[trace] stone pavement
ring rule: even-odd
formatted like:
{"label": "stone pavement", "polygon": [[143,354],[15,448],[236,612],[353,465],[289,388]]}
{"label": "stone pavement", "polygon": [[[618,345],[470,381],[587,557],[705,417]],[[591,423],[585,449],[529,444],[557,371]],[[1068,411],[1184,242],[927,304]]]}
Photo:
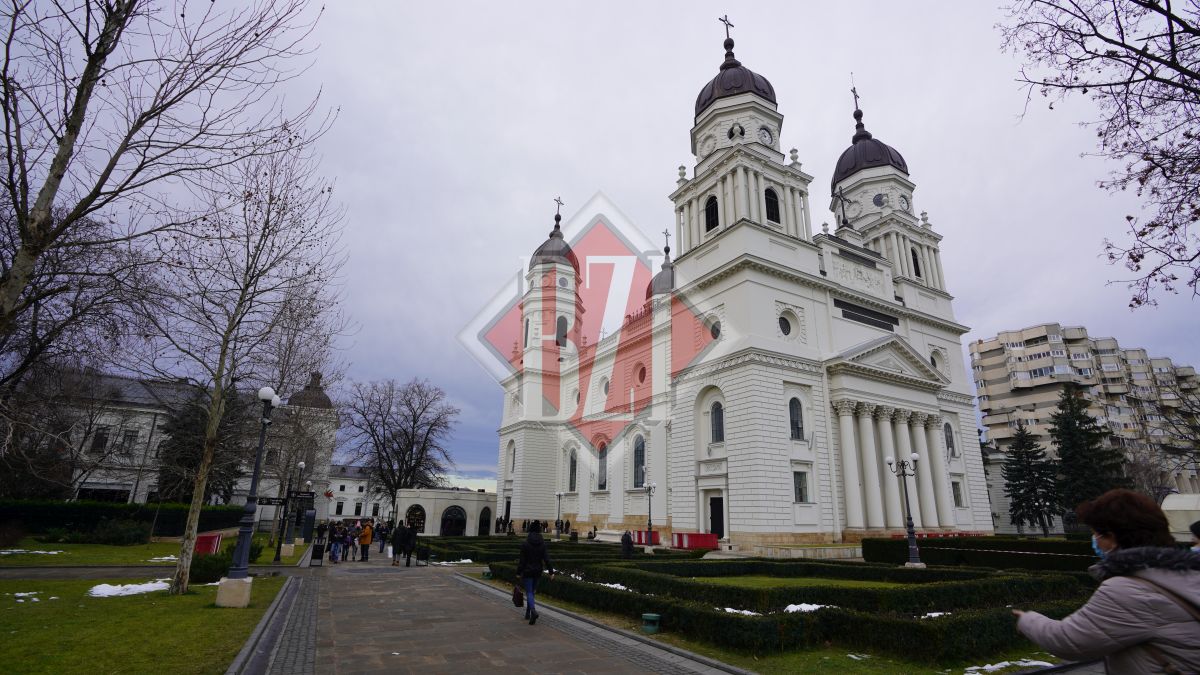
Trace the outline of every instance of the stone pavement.
{"label": "stone pavement", "polygon": [[[296,640],[290,624],[276,656],[289,651],[301,655],[293,661],[294,670],[273,667],[271,671],[347,675],[367,673],[459,673],[475,671],[514,673],[722,673],[698,661],[556,613],[549,608],[541,609],[539,622],[533,626],[522,620],[523,610],[513,607],[506,594],[475,586],[456,577],[457,570],[447,567],[391,568],[382,556],[368,563],[350,562],[312,571],[305,584],[318,578],[315,671],[304,670],[303,644]],[[306,603],[301,598],[295,610],[300,611]]]}

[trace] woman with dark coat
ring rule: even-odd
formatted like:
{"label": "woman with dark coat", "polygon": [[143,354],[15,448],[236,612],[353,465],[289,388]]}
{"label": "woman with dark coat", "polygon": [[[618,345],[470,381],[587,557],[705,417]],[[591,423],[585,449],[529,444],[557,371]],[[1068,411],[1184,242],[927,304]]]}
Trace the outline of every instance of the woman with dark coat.
{"label": "woman with dark coat", "polygon": [[632,536],[630,532],[627,529],[621,537],[621,548],[622,556],[627,559],[632,557],[634,553],[634,544]]}
{"label": "woman with dark coat", "polygon": [[1107,673],[1200,673],[1200,588],[1200,554],[1175,546],[1165,515],[1151,498],[1128,490],[1112,490],[1077,508],[1078,519],[1093,529],[1092,546],[1101,560],[1088,571],[1102,583],[1083,607],[1059,622],[1035,612],[1015,610],[1018,630],[1036,644],[1058,657],[1078,661],[1104,658]]}
{"label": "woman with dark coat", "polygon": [[406,528],[405,537],[403,544],[403,549],[405,557],[405,567],[410,567],[412,554],[417,545],[418,533],[416,528],[411,524]]}
{"label": "woman with dark coat", "polygon": [[535,588],[544,569],[553,577],[554,573],[545,542],[540,532],[540,528],[535,524],[531,528],[526,540],[521,546],[517,570],[518,577],[522,580],[526,596],[526,609],[525,616],[531,626],[535,624],[539,616],[535,606]]}

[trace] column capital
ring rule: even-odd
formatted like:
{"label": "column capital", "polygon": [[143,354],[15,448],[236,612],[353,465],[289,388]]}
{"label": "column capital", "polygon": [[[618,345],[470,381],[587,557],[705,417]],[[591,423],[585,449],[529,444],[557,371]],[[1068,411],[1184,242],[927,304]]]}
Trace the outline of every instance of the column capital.
{"label": "column capital", "polygon": [[859,412],[864,416],[872,416],[878,405],[876,404],[864,402],[859,402],[858,407]]}
{"label": "column capital", "polygon": [[832,406],[839,415],[853,415],[856,407],[859,404],[855,400],[845,399],[834,400]]}
{"label": "column capital", "polygon": [[936,428],[941,425],[942,419],[940,415],[934,414],[930,414],[925,417],[924,423],[927,428]]}
{"label": "column capital", "polygon": [[910,418],[914,413],[911,411],[903,409],[895,409],[892,416],[895,421],[901,424],[907,424]]}
{"label": "column capital", "polygon": [[877,407],[874,413],[877,418],[884,419],[890,418],[894,413],[896,409],[892,407],[882,405]]}
{"label": "column capital", "polygon": [[910,421],[913,426],[922,426],[925,424],[925,420],[930,416],[925,413],[918,412],[914,411],[910,411]]}

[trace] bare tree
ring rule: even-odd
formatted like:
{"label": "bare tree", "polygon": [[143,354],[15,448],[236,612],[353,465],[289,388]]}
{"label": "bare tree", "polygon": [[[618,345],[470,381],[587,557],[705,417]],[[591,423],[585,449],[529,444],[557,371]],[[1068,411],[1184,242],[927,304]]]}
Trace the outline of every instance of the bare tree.
{"label": "bare tree", "polygon": [[1170,380],[1157,382],[1159,396],[1151,402],[1156,415],[1157,428],[1162,434],[1154,436],[1160,440],[1163,450],[1178,467],[1200,469],[1200,389],[1194,375],[1190,379],[1170,375]]}
{"label": "bare tree", "polygon": [[1200,209],[1200,7],[1194,0],[1173,3],[1156,0],[1019,0],[1008,7],[1008,20],[1000,26],[1005,48],[1027,58],[1019,80],[1029,86],[1029,92],[1058,100],[1074,94],[1090,97],[1099,109],[1100,118],[1087,123],[1096,129],[1100,154],[1124,165],[1100,185],[1110,191],[1134,190],[1153,213],[1147,218],[1126,215],[1131,240],[1126,243],[1105,242],[1108,259],[1133,271],[1131,308],[1154,303],[1152,295],[1156,288],[1175,293],[1180,282],[1200,295],[1200,243],[1195,228]]}
{"label": "bare tree", "polygon": [[274,375],[263,361],[261,352],[277,325],[281,307],[295,292],[332,285],[342,258],[337,248],[342,210],[332,202],[332,185],[316,174],[305,144],[287,134],[275,139],[282,149],[246,159],[235,166],[213,172],[201,195],[208,199],[209,213],[189,233],[158,237],[160,265],[156,293],[148,293],[139,310],[154,329],[140,363],[146,372],[184,375],[207,391],[207,425],[176,573],[171,586],[173,594],[186,592],[200,509],[204,500],[206,480],[217,450],[218,430],[225,411],[226,390],[243,383],[259,383]]}
{"label": "bare tree", "polygon": [[345,423],[352,462],[366,465],[373,479],[392,498],[392,513],[396,512],[396,492],[401,489],[437,487],[443,485],[443,476],[453,463],[445,444],[448,440],[460,411],[448,403],[444,391],[425,380],[415,379],[401,386],[393,380],[354,384],[344,407]]}
{"label": "bare tree", "polygon": [[[16,224],[17,239],[0,260],[0,337],[14,332],[18,319],[42,294],[31,290],[40,259],[91,220],[113,222],[114,232],[98,233],[92,244],[124,240],[192,220],[192,214],[167,208],[171,193],[211,171],[248,157],[282,150],[276,139],[290,130],[308,126],[316,101],[288,117],[269,98],[278,84],[298,74],[288,64],[308,53],[302,44],[313,28],[304,0],[258,0],[250,4],[159,2],[144,0],[76,0],[66,3],[13,0],[1,10],[4,53],[0,74],[0,118],[5,130],[0,186]],[[86,243],[87,237],[75,237],[76,246]]]}

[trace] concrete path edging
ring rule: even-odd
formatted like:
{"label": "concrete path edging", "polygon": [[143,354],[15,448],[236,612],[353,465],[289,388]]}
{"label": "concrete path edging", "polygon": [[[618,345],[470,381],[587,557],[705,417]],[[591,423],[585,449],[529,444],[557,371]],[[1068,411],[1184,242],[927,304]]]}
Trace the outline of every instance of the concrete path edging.
{"label": "concrete path edging", "polygon": [[[544,608],[590,625],[603,631],[610,632],[641,643],[653,648],[660,649],[702,664],[713,669],[737,675],[755,675],[751,672],[702,655],[622,629],[613,627],[591,618],[562,608],[546,602],[539,597],[537,604],[538,608]],[[486,590],[499,597],[509,600],[509,594],[491,585],[457,572],[454,576],[462,582]]]}
{"label": "concrete path edging", "polygon": [[284,584],[227,670],[225,675],[258,675],[267,671],[274,654],[274,649],[289,615],[302,580],[295,577],[287,577]]}

